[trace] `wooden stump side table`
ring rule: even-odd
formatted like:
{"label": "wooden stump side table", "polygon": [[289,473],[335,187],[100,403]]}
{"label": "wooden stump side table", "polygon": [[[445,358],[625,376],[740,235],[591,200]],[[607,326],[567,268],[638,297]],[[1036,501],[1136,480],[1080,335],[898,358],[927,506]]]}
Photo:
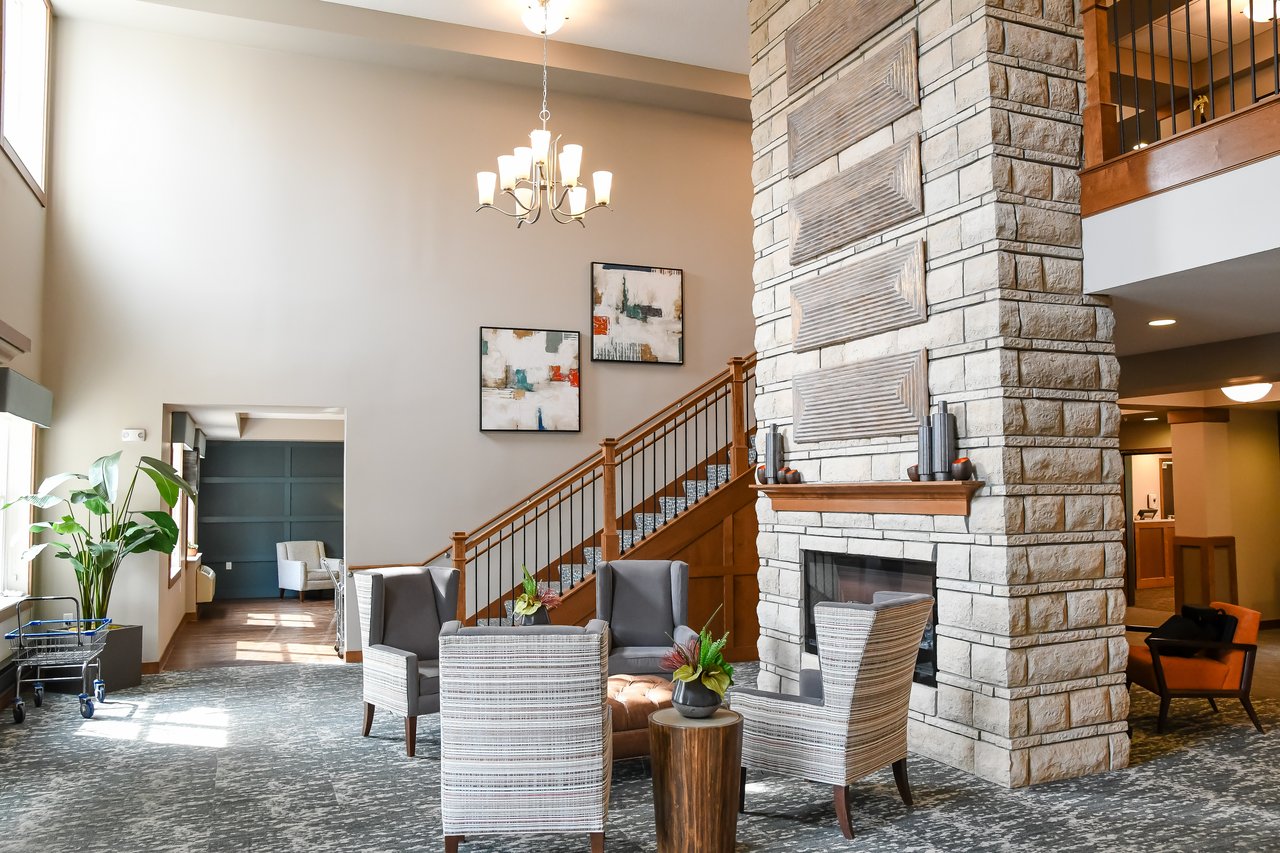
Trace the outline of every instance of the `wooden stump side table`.
{"label": "wooden stump side table", "polygon": [[652,713],[649,720],[656,827],[659,853],[734,853],[741,779],[742,716],[722,707],[709,719],[687,719],[672,707]]}

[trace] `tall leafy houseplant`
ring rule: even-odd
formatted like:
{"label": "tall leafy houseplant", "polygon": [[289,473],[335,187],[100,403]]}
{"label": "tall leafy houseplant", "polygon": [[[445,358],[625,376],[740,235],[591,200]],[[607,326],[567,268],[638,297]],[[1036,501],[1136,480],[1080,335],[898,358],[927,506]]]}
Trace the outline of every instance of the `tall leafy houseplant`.
{"label": "tall leafy houseplant", "polygon": [[[164,503],[171,509],[183,493],[194,498],[196,490],[167,463],[144,455],[136,466],[122,500],[119,495],[119,467],[121,452],[96,459],[87,475],[78,473],[59,473],[44,480],[35,494],[22,496],[4,505],[3,510],[22,501],[45,511],[65,504],[66,513],[57,521],[40,521],[31,526],[31,532],[62,537],[35,545],[21,556],[28,562],[50,547],[56,550],[54,556],[69,561],[75,573],[85,618],[105,619],[115,577],[126,555],[150,551],[172,554],[180,533],[169,512],[131,509],[139,472],[151,480]],[[53,493],[68,482],[75,485],[65,497]]]}

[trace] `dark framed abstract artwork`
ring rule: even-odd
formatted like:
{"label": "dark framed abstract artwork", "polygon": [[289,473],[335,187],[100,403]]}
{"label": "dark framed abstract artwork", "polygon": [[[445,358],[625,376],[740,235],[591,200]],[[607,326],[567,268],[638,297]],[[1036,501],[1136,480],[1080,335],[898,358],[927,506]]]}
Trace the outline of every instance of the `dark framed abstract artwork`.
{"label": "dark framed abstract artwork", "polygon": [[592,321],[592,361],[674,364],[683,364],[683,272],[679,269],[596,262],[592,266],[591,297]]}
{"label": "dark framed abstract artwork", "polygon": [[580,367],[580,334],[575,331],[480,327],[480,427],[482,431],[527,431],[578,432],[581,428]]}

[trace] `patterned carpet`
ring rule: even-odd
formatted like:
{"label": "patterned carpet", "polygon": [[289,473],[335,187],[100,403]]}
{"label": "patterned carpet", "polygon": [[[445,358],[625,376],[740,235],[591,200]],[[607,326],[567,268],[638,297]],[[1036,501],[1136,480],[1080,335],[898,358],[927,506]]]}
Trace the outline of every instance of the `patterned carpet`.
{"label": "patterned carpet", "polygon": [[[78,717],[74,697],[52,695],[18,727],[6,712],[0,724],[0,850],[227,851],[381,851],[440,850],[437,717],[421,719],[417,759],[404,757],[401,722],[379,714],[370,739],[359,738],[359,668],[279,664],[167,673],[113,696],[88,722]],[[912,756],[909,764],[917,805],[909,812],[897,797],[890,772],[881,772],[853,787],[856,840],[846,843],[836,827],[828,788],[776,777],[755,776],[748,788],[748,813],[739,820],[739,851],[1144,851],[1280,851],[1280,785],[1273,774],[1280,763],[1280,702],[1257,702],[1269,734],[1257,735],[1236,705],[1213,716],[1204,702],[1175,702],[1172,735],[1154,736],[1155,704],[1135,689],[1133,767],[1126,771],[1010,792],[938,764]],[[655,849],[650,783],[638,761],[615,768],[607,850],[648,852]],[[469,853],[586,850],[586,838],[552,836],[477,839],[461,848]]]}

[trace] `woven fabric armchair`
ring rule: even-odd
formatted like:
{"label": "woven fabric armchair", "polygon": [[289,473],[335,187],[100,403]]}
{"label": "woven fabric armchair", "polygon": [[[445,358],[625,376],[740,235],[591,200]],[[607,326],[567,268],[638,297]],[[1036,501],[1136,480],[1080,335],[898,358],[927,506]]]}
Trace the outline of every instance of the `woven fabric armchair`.
{"label": "woven fabric armchair", "polygon": [[593,620],[586,626],[464,627],[458,622],[447,623],[440,634],[441,796],[445,851],[456,851],[465,837],[493,834],[526,836],[543,833],[589,833],[592,851],[603,851],[611,778],[611,720],[607,697],[608,628],[603,621]]}
{"label": "woven fabric armchair", "polygon": [[906,771],[908,706],[919,645],[934,604],[932,597],[918,594],[876,593],[874,604],[826,603],[816,605],[814,615],[819,650],[820,680],[809,676],[801,682],[809,695],[787,695],[747,688],[733,688],[730,693],[731,708],[743,715],[743,779],[750,768],[832,785],[838,821],[845,838],[853,838],[849,816],[848,785],[865,776],[892,764],[900,794],[908,806],[912,801]]}
{"label": "woven fabric armchair", "polygon": [[439,711],[439,632],[442,624],[456,616],[458,593],[458,571],[443,567],[404,567],[352,572],[357,597],[362,645],[364,717],[362,735],[369,736],[376,707],[388,710],[405,718],[406,754],[412,758],[416,751],[417,716]]}

